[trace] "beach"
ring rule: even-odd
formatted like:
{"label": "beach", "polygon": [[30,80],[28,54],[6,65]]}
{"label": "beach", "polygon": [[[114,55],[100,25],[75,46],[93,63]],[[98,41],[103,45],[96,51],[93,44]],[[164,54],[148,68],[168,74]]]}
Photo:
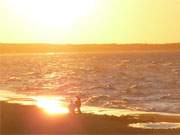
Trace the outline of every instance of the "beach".
{"label": "beach", "polygon": [[[155,52],[136,52],[102,53],[41,53],[19,54],[0,54],[1,61],[0,70],[1,77],[0,82],[0,134],[6,135],[13,134],[101,134],[118,134],[127,135],[131,134],[144,135],[180,135],[180,91],[179,93],[180,82],[179,77],[180,73],[179,66],[180,54],[177,52]],[[71,100],[74,100],[77,95],[80,96],[82,104],[82,114],[69,115],[67,107]]]}
{"label": "beach", "polygon": [[174,129],[176,128],[168,129],[156,129],[134,128],[128,125],[133,123],[150,122],[169,122],[176,123],[180,122],[180,116],[176,115],[169,116],[154,114],[148,114],[130,115],[126,115],[118,117],[117,116],[99,115],[89,113],[75,114],[62,114],[50,115],[46,113],[41,109],[35,106],[31,105],[26,106],[24,105],[1,102],[0,105],[0,132],[2,135],[13,134],[118,134],[127,135],[135,134],[142,135],[180,135],[180,128]]}
{"label": "beach", "polygon": [[180,0],[82,0],[0,0],[0,107],[0,135],[51,135],[82,134],[89,135],[96,134],[105,135],[180,135]]}

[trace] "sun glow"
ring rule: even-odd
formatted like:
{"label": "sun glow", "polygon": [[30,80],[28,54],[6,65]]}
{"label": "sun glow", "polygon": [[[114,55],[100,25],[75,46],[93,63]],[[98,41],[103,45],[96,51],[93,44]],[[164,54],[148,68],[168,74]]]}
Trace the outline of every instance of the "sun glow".
{"label": "sun glow", "polygon": [[12,0],[8,2],[8,6],[10,6],[10,10],[12,10],[15,14],[21,18],[26,20],[28,23],[32,23],[39,26],[49,28],[55,28],[59,27],[63,28],[66,27],[70,27],[70,25],[72,25],[82,17],[87,16],[88,16],[93,9],[95,2],[95,0]]}
{"label": "sun glow", "polygon": [[61,114],[68,113],[68,110],[66,106],[65,108],[65,105],[57,99],[56,99],[41,97],[42,98],[38,98],[37,101],[37,106],[41,108],[47,112],[47,113],[52,114]]}

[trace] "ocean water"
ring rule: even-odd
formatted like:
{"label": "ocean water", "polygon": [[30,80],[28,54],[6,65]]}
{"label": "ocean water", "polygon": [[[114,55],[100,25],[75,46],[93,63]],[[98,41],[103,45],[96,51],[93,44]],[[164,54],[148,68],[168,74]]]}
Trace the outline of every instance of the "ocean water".
{"label": "ocean water", "polygon": [[174,113],[180,113],[180,52],[124,52],[120,53],[58,53],[36,54],[0,54],[0,100],[29,102],[34,100],[32,97],[44,96],[63,97],[64,102],[68,102],[71,98],[77,95],[81,97],[83,106],[88,106],[108,108],[127,109],[139,111],[161,112]]}

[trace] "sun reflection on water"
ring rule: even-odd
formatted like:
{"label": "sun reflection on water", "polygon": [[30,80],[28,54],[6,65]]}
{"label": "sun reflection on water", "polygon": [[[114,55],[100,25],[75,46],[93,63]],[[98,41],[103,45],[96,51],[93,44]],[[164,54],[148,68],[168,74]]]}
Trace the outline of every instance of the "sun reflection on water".
{"label": "sun reflection on water", "polygon": [[136,128],[151,129],[175,129],[180,128],[180,123],[176,123],[166,122],[150,122],[148,123],[137,123],[129,124],[130,127]]}
{"label": "sun reflection on water", "polygon": [[64,114],[69,112],[67,106],[66,107],[65,103],[61,102],[60,100],[55,98],[54,100],[54,98],[44,97],[40,97],[36,99],[36,102],[37,100],[36,105],[41,108],[46,112],[49,114]]}

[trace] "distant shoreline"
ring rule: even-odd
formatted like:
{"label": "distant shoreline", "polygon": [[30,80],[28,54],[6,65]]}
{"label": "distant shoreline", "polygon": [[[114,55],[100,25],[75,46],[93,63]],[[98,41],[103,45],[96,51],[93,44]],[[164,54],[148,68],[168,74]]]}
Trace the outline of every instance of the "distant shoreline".
{"label": "distant shoreline", "polygon": [[56,44],[12,44],[8,44],[0,43],[0,52],[1,54],[8,53],[49,53],[68,52],[86,52],[84,53],[93,52],[108,52],[112,53],[121,52],[139,52],[137,51],[144,52],[149,52],[153,51],[158,52],[164,51],[162,52],[180,52],[180,43],[164,44],[78,44],[64,44],[60,45]]}

